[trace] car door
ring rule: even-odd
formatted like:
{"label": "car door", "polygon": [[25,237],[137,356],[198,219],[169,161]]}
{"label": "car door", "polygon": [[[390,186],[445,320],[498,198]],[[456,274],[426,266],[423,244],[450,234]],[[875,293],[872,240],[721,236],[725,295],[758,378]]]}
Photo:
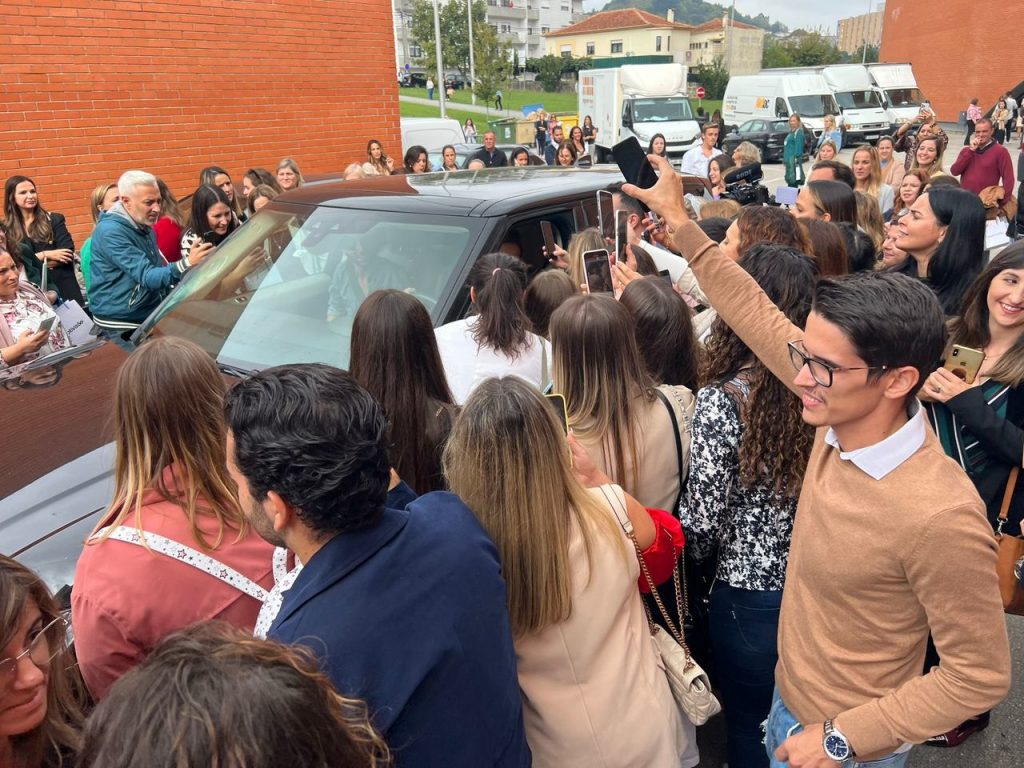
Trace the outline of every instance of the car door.
{"label": "car door", "polygon": [[756,145],[763,153],[766,149],[768,137],[768,124],[763,120],[754,120],[750,122],[750,128],[745,139]]}

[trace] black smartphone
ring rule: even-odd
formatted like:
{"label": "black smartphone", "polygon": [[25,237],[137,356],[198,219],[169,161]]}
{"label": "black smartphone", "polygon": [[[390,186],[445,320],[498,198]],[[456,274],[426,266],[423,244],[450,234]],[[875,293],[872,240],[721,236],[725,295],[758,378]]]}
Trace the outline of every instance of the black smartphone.
{"label": "black smartphone", "polygon": [[644,189],[654,186],[659,178],[647,158],[647,154],[634,135],[614,145],[612,149],[614,159],[626,181]]}
{"label": "black smartphone", "polygon": [[217,233],[212,230],[208,230],[203,233],[202,238],[204,242],[212,244],[216,244],[215,241],[217,238]]}
{"label": "black smartphone", "polygon": [[598,225],[606,242],[612,240],[615,235],[615,220],[614,199],[612,191],[601,190],[596,193],[598,210]]}
{"label": "black smartphone", "polygon": [[563,430],[564,434],[568,434],[569,428],[566,401],[563,394],[553,393],[543,395],[554,410],[556,418]]}
{"label": "black smartphone", "polygon": [[541,220],[540,224],[546,255],[548,259],[554,258],[555,254],[555,243],[553,231],[553,228],[550,222]]}
{"label": "black smartphone", "polygon": [[582,254],[584,273],[589,292],[593,295],[600,294],[613,294],[613,288],[608,251],[605,249],[586,251]]}
{"label": "black smartphone", "polygon": [[659,277],[663,279],[671,287],[673,284],[672,278],[669,270],[665,269],[658,272]]}
{"label": "black smartphone", "polygon": [[625,248],[629,242],[627,229],[630,212],[623,209],[618,209],[615,213],[616,226],[614,240],[614,255],[610,263],[613,265],[619,261],[626,262]]}

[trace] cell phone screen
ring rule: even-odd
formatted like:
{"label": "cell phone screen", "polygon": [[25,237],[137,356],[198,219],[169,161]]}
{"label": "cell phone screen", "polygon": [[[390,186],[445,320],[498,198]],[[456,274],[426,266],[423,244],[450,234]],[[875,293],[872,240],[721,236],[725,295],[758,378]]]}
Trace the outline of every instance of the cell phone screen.
{"label": "cell phone screen", "polygon": [[563,394],[553,393],[543,395],[551,406],[555,414],[556,418],[563,430],[564,434],[568,434],[568,420],[566,402]]}
{"label": "cell phone screen", "polygon": [[614,202],[613,194],[609,191],[601,190],[596,193],[597,197],[599,227],[605,240],[610,241],[615,237]]}
{"label": "cell phone screen", "polygon": [[612,150],[613,156],[626,181],[644,189],[654,186],[658,179],[657,175],[647,159],[646,153],[635,136],[631,136],[615,145]]}
{"label": "cell phone screen", "polygon": [[613,290],[608,250],[604,249],[588,251],[583,254],[584,272],[588,288],[591,294],[612,294]]}
{"label": "cell phone screen", "polygon": [[658,274],[670,287],[673,283],[670,271],[666,269],[667,270],[660,270]]}
{"label": "cell phone screen", "polygon": [[555,244],[552,225],[547,221],[541,221],[540,224],[541,229],[547,256],[549,259],[554,257],[555,253]]}

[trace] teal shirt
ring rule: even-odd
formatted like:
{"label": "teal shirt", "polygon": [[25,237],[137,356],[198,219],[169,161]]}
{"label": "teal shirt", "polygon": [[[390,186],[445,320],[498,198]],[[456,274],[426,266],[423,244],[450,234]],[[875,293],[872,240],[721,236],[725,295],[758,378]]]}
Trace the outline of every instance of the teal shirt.
{"label": "teal shirt", "polygon": [[804,153],[804,132],[802,128],[798,128],[796,131],[792,131],[787,134],[784,145],[784,152],[783,157],[785,163],[791,160],[800,160]]}
{"label": "teal shirt", "polygon": [[91,236],[83,245],[80,251],[80,258],[82,274],[87,294],[91,291]]}

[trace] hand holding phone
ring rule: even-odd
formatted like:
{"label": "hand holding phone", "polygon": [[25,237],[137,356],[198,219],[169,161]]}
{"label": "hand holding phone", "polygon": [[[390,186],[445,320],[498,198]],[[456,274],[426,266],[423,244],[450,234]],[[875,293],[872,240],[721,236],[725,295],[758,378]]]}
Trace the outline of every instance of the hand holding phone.
{"label": "hand holding phone", "polygon": [[35,333],[40,333],[45,332],[48,334],[51,330],[57,319],[55,315],[45,318],[41,323]]}
{"label": "hand holding phone", "polygon": [[658,176],[648,161],[646,152],[634,135],[616,144],[612,149],[612,153],[615,160],[626,181],[642,189],[647,189],[654,186],[658,180]]}
{"label": "hand holding phone", "polygon": [[984,353],[980,350],[954,344],[945,361],[943,367],[968,384],[973,384],[984,360]]}
{"label": "hand holding phone", "polygon": [[613,294],[613,288],[609,258],[609,252],[605,249],[586,251],[582,254],[584,273],[587,287],[590,294]]}
{"label": "hand holding phone", "polygon": [[544,243],[545,252],[549,259],[556,253],[556,246],[551,222],[540,220],[540,226]]}

